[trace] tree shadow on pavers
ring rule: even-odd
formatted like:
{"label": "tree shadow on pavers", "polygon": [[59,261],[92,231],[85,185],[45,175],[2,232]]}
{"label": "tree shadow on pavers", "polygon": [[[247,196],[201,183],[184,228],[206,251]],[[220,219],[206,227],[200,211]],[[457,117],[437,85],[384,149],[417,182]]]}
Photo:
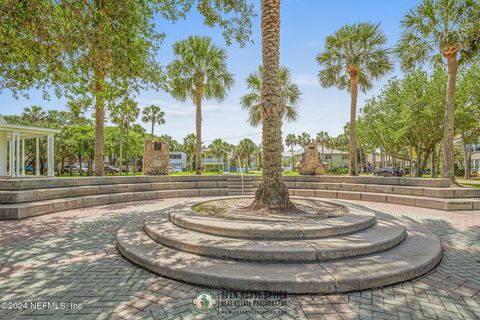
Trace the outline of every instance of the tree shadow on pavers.
{"label": "tree shadow on pavers", "polygon": [[83,255],[101,254],[102,251],[115,248],[115,236],[117,231],[124,225],[128,223],[142,223],[144,214],[142,213],[133,213],[129,214],[115,214],[86,220],[74,221],[68,232],[47,234],[41,237],[28,238],[22,241],[0,244],[0,262],[7,262],[13,264],[39,265],[57,263],[60,261],[67,264],[69,259],[81,259]]}
{"label": "tree shadow on pavers", "polygon": [[444,219],[438,218],[424,217],[417,219],[407,216],[401,216],[400,218],[405,221],[414,224],[419,224],[427,226],[431,231],[441,239],[442,243],[445,243],[451,246],[457,246],[480,251],[480,229],[478,226],[465,228],[455,228],[451,223]]}
{"label": "tree shadow on pavers", "polygon": [[[197,287],[173,280],[159,277],[149,287],[135,295],[132,300],[119,306],[115,311],[115,315],[120,318],[137,319],[145,319],[151,317],[155,319],[251,319],[305,319],[301,312],[297,311],[295,306],[287,302],[287,297],[282,297],[282,301],[277,297],[266,297],[263,292],[257,292],[235,291]],[[194,304],[194,299],[202,294],[207,294],[212,302],[207,310],[198,310]]]}
{"label": "tree shadow on pavers", "polygon": [[[359,316],[360,319],[371,319],[375,316],[384,319],[436,319],[440,318],[451,319],[480,319],[479,298],[473,298],[453,290],[440,288],[435,286],[434,282],[444,282],[449,280],[441,279],[441,273],[435,271],[431,273],[413,281],[409,281],[387,287],[348,293],[348,300],[349,304]],[[431,280],[438,278],[436,281]]]}
{"label": "tree shadow on pavers", "polygon": [[49,315],[53,317],[72,314],[82,315],[95,314],[100,318],[111,318],[114,309],[123,302],[129,301],[135,293],[144,289],[150,280],[154,279],[156,275],[136,267],[121,258],[113,259],[106,258],[86,263],[81,263],[66,265],[51,265],[40,268],[33,268],[5,279],[0,279],[0,286],[2,294],[2,302],[9,301],[73,303],[82,305],[82,309],[74,310],[34,310],[30,308],[9,313],[7,318],[7,310],[0,310],[0,319],[13,319],[20,318],[25,319],[32,318],[37,315]]}

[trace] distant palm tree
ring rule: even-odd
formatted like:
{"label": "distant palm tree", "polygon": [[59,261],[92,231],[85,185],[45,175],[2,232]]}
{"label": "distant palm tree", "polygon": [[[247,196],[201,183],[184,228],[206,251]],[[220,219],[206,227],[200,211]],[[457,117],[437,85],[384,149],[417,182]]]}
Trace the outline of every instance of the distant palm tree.
{"label": "distant palm tree", "polygon": [[427,62],[434,66],[444,65],[444,58],[447,62],[448,78],[444,125],[442,175],[454,181],[454,116],[457,70],[458,64],[469,60],[480,50],[480,5],[479,1],[457,0],[423,0],[423,2],[408,12],[402,22],[403,31],[394,52],[400,58],[402,69],[407,70],[414,68],[418,65]]}
{"label": "distant palm tree", "polygon": [[347,89],[351,94],[350,127],[350,150],[349,175],[356,175],[356,159],[355,155],[356,149],[355,123],[357,106],[358,88],[365,92],[373,87],[372,81],[380,78],[392,70],[393,66],[389,57],[389,51],[385,46],[387,39],[380,29],[378,24],[364,23],[357,23],[342,26],[332,35],[328,36],[325,42],[325,48],[323,52],[317,55],[317,62],[324,68],[319,71],[319,76],[320,84],[324,87],[336,87],[340,89]]}
{"label": "distant palm tree", "polygon": [[180,146],[178,142],[172,137],[167,134],[164,134],[158,137],[158,139],[159,141],[167,143],[169,146],[169,151],[178,151],[180,150]]}
{"label": "distant palm tree", "polygon": [[217,160],[217,166],[218,172],[220,172],[220,161],[218,161],[218,160],[222,159],[222,163],[223,163],[223,157],[225,149],[225,142],[221,139],[216,139],[209,145],[208,149],[211,150]]}
{"label": "distant palm tree", "polygon": [[[134,122],[137,118],[139,114],[139,110],[138,105],[134,100],[128,98],[124,98],[119,104],[115,104],[110,106],[112,117],[112,122],[118,125],[120,130],[119,145],[120,143],[119,152],[119,173],[121,176],[122,172],[123,153],[124,131],[126,128],[128,136],[128,130],[130,123]],[[128,168],[126,173],[128,174]],[[127,156],[128,159],[128,153]]]}
{"label": "distant palm tree", "polygon": [[251,167],[252,159],[256,152],[258,148],[258,147],[251,139],[245,138],[240,141],[238,146],[237,147],[238,154],[239,154],[241,159],[242,157],[245,161],[245,166],[247,169]]}
{"label": "distant palm tree", "polygon": [[215,99],[223,102],[234,83],[233,75],[227,69],[227,55],[225,50],[216,46],[210,37],[191,36],[185,40],[176,42],[173,46],[174,52],[174,60],[168,67],[168,72],[170,80],[170,92],[174,98],[184,101],[188,98],[192,99],[196,106],[196,134],[195,155],[197,168],[196,169],[197,174],[201,174],[201,155],[202,151],[201,138],[201,133],[202,113],[201,108],[203,99]]}
{"label": "distant palm tree", "polygon": [[46,120],[47,114],[40,106],[32,106],[30,107],[25,107],[23,111],[21,116],[24,121],[31,125],[34,125],[42,122]]}
{"label": "distant palm tree", "polygon": [[[191,133],[186,136],[183,141],[182,149],[187,155],[187,160],[190,166],[190,171],[194,171],[194,164],[195,149],[196,139],[195,134]],[[197,166],[196,162],[195,166]]]}
{"label": "distant palm tree", "polygon": [[155,124],[161,125],[165,124],[165,112],[161,110],[162,109],[158,106],[154,105],[150,105],[150,106],[144,108],[142,112],[143,116],[142,117],[142,122],[147,123],[151,123],[151,137],[153,138],[154,134],[154,130]]}
{"label": "distant palm tree", "polygon": [[292,171],[296,170],[295,169],[294,149],[294,148],[297,144],[297,136],[296,138],[295,134],[288,134],[286,137],[285,142],[286,146],[291,148],[290,149],[292,158]]}
{"label": "distant palm tree", "polygon": [[[246,80],[247,84],[247,88],[251,91],[249,93],[240,98],[240,103],[243,109],[249,111],[249,117],[248,121],[251,126],[256,127],[262,123],[262,116],[260,107],[262,78],[263,71],[261,65],[256,72],[249,74]],[[279,76],[281,89],[281,93],[284,107],[283,114],[283,118],[288,121],[295,121],[298,117],[298,110],[297,105],[300,100],[301,93],[297,85],[292,82],[291,74],[288,68],[284,67],[279,67]]]}
{"label": "distant palm tree", "polygon": [[309,134],[305,132],[303,132],[298,136],[297,137],[297,144],[299,145],[305,150],[308,144],[312,142],[312,140]]}
{"label": "distant palm tree", "polygon": [[318,145],[321,145],[321,157],[323,161],[325,159],[324,148],[325,145],[330,137],[329,138],[328,132],[324,131],[321,131],[317,133],[317,135],[315,141]]}

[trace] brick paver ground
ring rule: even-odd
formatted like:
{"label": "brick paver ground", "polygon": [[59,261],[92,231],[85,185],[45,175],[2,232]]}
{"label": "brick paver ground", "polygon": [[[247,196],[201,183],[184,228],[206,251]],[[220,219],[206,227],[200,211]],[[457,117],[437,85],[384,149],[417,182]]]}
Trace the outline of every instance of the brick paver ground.
{"label": "brick paver ground", "polygon": [[262,299],[245,293],[207,289],[217,297],[220,307],[210,314],[200,314],[193,308],[192,299],[198,292],[206,289],[161,277],[132,264],[120,256],[115,247],[115,232],[126,223],[137,223],[147,216],[157,214],[159,209],[195,199],[166,199],[161,200],[102,206],[62,212],[20,221],[0,221],[0,310],[0,319],[286,319],[480,319],[480,211],[449,212],[388,204],[350,201],[394,215],[409,224],[419,223],[428,226],[442,241],[445,256],[437,269],[425,276],[412,281],[379,289],[336,295],[292,295]]}

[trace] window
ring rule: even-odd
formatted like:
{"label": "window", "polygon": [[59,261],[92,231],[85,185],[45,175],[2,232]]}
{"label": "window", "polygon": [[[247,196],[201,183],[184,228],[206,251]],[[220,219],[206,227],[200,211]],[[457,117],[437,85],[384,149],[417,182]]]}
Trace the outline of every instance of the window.
{"label": "window", "polygon": [[181,159],[181,155],[179,154],[171,154],[170,157],[170,159]]}
{"label": "window", "polygon": [[325,159],[329,160],[330,158],[331,160],[331,154],[325,154]]}
{"label": "window", "polygon": [[342,154],[342,159],[348,159],[349,158],[349,154]]}

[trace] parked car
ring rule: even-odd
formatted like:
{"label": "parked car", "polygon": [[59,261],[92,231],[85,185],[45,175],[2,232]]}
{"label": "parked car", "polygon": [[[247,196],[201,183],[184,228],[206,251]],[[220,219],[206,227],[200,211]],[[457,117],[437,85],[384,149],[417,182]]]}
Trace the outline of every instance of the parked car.
{"label": "parked car", "polygon": [[64,165],[63,172],[66,173],[79,173],[80,169],[81,168],[77,165]]}
{"label": "parked car", "polygon": [[119,169],[111,166],[106,166],[104,169],[105,174],[109,174],[116,175],[114,174],[119,173]]}
{"label": "parked car", "polygon": [[33,173],[33,166],[29,165],[24,167],[24,172],[27,172],[25,173],[29,172]]}
{"label": "parked car", "polygon": [[377,177],[381,176],[384,177],[390,177],[394,176],[401,177],[405,174],[404,173],[403,169],[399,168],[394,168],[391,166],[387,166],[385,167],[379,168],[374,171],[374,175]]}

